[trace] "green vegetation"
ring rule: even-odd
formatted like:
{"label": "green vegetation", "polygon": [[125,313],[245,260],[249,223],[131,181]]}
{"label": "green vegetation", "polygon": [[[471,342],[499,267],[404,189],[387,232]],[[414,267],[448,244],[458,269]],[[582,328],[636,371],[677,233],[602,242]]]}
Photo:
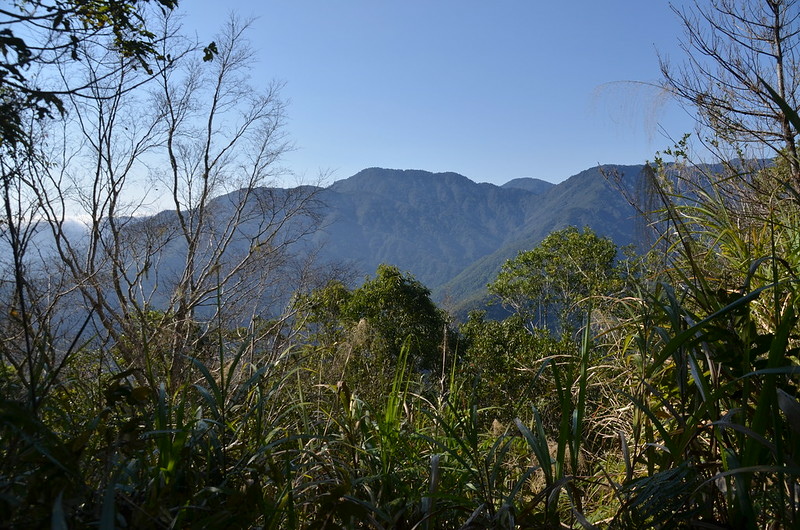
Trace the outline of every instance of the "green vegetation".
{"label": "green vegetation", "polygon": [[[258,311],[273,280],[284,278],[299,234],[284,231],[289,218],[304,210],[305,201],[245,187],[227,212],[213,209],[215,131],[191,141],[188,113],[204,106],[170,84],[171,66],[163,65],[163,108],[177,112],[164,138],[176,177],[162,182],[181,183],[180,154],[190,166],[195,145],[206,172],[174,190],[175,215],[125,224],[111,205],[95,218],[86,246],[70,246],[56,215],[57,182],[42,177],[55,166],[29,141],[23,151],[2,147],[5,217],[1,234],[14,253],[0,284],[0,525],[7,527],[234,528],[795,528],[800,526],[800,288],[800,200],[793,149],[779,149],[773,164],[738,159],[711,167],[692,165],[685,140],[663,154],[644,171],[649,200],[637,203],[657,238],[652,250],[644,256],[623,256],[615,244],[587,229],[561,228],[507,262],[488,288],[513,313],[499,321],[474,312],[460,327],[432,302],[430,290],[396,266],[382,265],[359,286],[351,287],[333,274],[295,289],[291,304],[282,315]],[[226,85],[225,68],[241,65],[233,23],[212,60],[226,104],[235,105],[239,75]],[[41,270],[28,250],[39,212],[54,225],[56,267]],[[798,109],[760,75],[758,90],[777,109],[778,139],[800,130]],[[280,121],[269,97],[249,101],[266,121],[243,123],[247,146]],[[184,258],[172,283],[149,268],[177,240]],[[256,183],[283,146],[266,143],[253,167]],[[739,145],[729,118],[714,140]],[[112,191],[94,198],[96,206],[122,200]],[[236,137],[217,155],[236,159]],[[262,209],[252,213],[244,201],[252,192]],[[246,233],[247,248],[235,248],[233,233]],[[233,218],[221,232],[211,220]],[[203,200],[180,202],[194,190]]]}
{"label": "green vegetation", "polygon": [[621,275],[615,270],[616,246],[610,239],[599,237],[587,228],[581,232],[572,227],[549,234],[536,248],[518,253],[517,257],[506,262],[494,282],[489,285],[489,292],[499,297],[503,304],[509,307],[533,328],[561,329],[570,333],[581,326],[583,318],[589,311],[592,302],[597,303],[619,290]]}
{"label": "green vegetation", "polygon": [[401,273],[396,267],[380,265],[374,278],[369,278],[358,288],[349,291],[340,281],[331,281],[325,286],[299,298],[296,303],[298,310],[296,321],[303,340],[303,353],[313,358],[323,380],[328,383],[338,383],[361,389],[358,396],[373,405],[384,402],[386,391],[395,383],[395,372],[408,370],[407,376],[445,377],[450,338],[446,316],[430,299],[430,291],[406,273]]}

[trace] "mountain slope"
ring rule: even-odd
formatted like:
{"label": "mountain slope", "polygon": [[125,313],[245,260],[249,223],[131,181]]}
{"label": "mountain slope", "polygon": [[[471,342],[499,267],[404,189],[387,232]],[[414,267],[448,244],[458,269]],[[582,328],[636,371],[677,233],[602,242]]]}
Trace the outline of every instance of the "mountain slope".
{"label": "mountain slope", "polygon": [[489,184],[478,184],[456,173],[435,174],[416,170],[390,170],[371,168],[330,186],[318,196],[324,206],[323,228],[314,239],[324,246],[321,255],[330,260],[350,262],[365,274],[373,272],[379,263],[390,263],[411,272],[423,283],[431,287],[443,284],[473,262],[501,247],[538,207],[535,194],[526,190],[513,188],[506,189]]}
{"label": "mountain slope", "polygon": [[635,212],[605,175],[611,173],[626,175],[622,183],[634,187],[643,166],[606,166],[586,170],[556,185],[535,179],[515,179],[502,186],[479,184],[455,173],[432,173],[420,170],[366,169],[321,191],[319,197],[323,205],[323,229],[314,235],[314,242],[322,246],[320,257],[331,262],[348,263],[360,275],[371,274],[380,263],[390,263],[410,272],[433,291],[438,300],[448,299],[461,312],[484,298],[486,284],[494,278],[504,261],[515,256],[521,250],[532,248],[550,232],[569,226],[588,227],[624,246],[634,240]]}
{"label": "mountain slope", "polygon": [[470,265],[446,283],[434,289],[435,298],[452,300],[454,305],[450,309],[461,314],[472,308],[484,305],[485,286],[493,280],[505,261],[514,257],[520,251],[533,248],[551,232],[571,226],[582,227],[588,226],[600,235],[609,237],[619,245],[626,245],[635,242],[637,214],[616,187],[606,179],[606,175],[614,172],[623,176],[621,184],[633,190],[641,176],[642,166],[605,166],[586,170],[553,187],[538,198],[539,207],[527,217],[525,225],[518,230],[512,239]]}

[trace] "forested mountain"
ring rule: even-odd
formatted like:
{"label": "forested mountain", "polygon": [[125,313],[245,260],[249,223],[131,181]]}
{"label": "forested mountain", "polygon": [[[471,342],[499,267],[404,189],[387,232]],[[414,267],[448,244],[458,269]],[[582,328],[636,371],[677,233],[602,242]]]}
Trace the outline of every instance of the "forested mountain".
{"label": "forested mountain", "polygon": [[[260,265],[269,277],[271,299],[282,300],[303,284],[302,271],[292,272],[309,261],[303,256],[313,252],[316,271],[323,271],[333,265],[358,282],[385,262],[409,273],[434,292],[434,298],[460,314],[485,302],[485,285],[494,278],[504,261],[534,246],[550,233],[568,226],[590,227],[598,234],[611,237],[619,246],[633,242],[637,215],[617,187],[621,185],[634,190],[643,166],[609,166],[591,168],[556,184],[530,178],[514,179],[501,186],[475,182],[457,173],[433,173],[425,171],[370,168],[325,187],[259,188],[246,195],[242,190],[213,199],[206,213],[211,224],[209,241],[226,233],[227,220],[236,213],[238,203],[246,196],[254,203],[242,210],[240,223],[225,251],[224,261],[230,265],[247,254],[255,234],[273,232],[269,244],[291,250],[292,260],[282,253],[279,262]],[[170,291],[159,292],[167,278],[178,277],[186,259],[185,243],[174,235],[167,238],[155,268],[143,278],[145,291],[152,292],[151,304],[164,305]],[[174,211],[164,211],[154,216],[128,219],[128,236],[138,238],[156,229],[173,233],[178,227]],[[36,234],[35,245],[47,253],[52,244],[47,229]],[[72,241],[79,241],[79,222],[68,225]]]}
{"label": "forested mountain", "polygon": [[527,177],[513,179],[502,185],[503,188],[510,188],[523,189],[537,194],[545,192],[555,185],[553,183],[539,179]]}
{"label": "forested mountain", "polygon": [[536,207],[536,194],[518,189],[507,189],[489,184],[478,184],[456,173],[435,174],[422,171],[387,170],[374,168],[365,170],[350,178],[336,182],[320,194],[324,216],[323,228],[314,238],[324,245],[323,256],[328,259],[349,261],[359,272],[372,273],[379,263],[390,263],[411,272],[423,283],[433,288],[449,280],[473,262],[494,251],[508,240],[510,234],[526,223],[527,218]]}
{"label": "forested mountain", "polygon": [[380,263],[389,263],[409,272],[434,291],[437,299],[445,299],[460,308],[465,301],[480,298],[485,286],[506,259],[513,257],[519,250],[531,248],[552,231],[569,226],[589,226],[599,234],[611,237],[619,244],[629,244],[634,238],[635,212],[607,175],[624,175],[623,184],[632,188],[643,166],[606,166],[589,169],[556,185],[535,179],[515,179],[502,186],[476,182],[456,173],[432,173],[418,170],[366,169],[351,177],[337,182],[319,192],[324,224],[312,239],[322,247],[319,257],[324,260],[346,262],[361,276],[372,273]]}

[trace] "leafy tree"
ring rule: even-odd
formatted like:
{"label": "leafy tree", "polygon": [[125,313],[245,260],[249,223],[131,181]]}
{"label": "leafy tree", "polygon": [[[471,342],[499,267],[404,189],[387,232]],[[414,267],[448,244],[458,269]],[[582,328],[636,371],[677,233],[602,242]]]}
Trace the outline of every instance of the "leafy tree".
{"label": "leafy tree", "polygon": [[327,284],[309,293],[297,296],[296,304],[299,309],[296,319],[299,328],[304,330],[304,340],[310,344],[328,348],[345,339],[347,332],[346,324],[343,320],[343,312],[352,297],[352,293],[341,280],[330,280]]}
{"label": "leafy tree", "polygon": [[1,10],[3,28],[0,35],[0,131],[3,148],[30,141],[22,125],[25,115],[31,111],[39,118],[52,115],[52,110],[65,111],[63,96],[70,94],[88,94],[90,85],[69,85],[43,86],[41,79],[37,77],[39,67],[82,60],[89,43],[103,43],[113,50],[125,61],[152,73],[152,60],[161,57],[157,49],[158,35],[148,27],[147,6],[155,6],[166,12],[177,7],[179,0],[125,0],[121,1],[47,0],[13,0],[6,3]]}
{"label": "leafy tree", "polygon": [[619,286],[620,276],[615,267],[617,247],[610,239],[599,236],[587,227],[582,232],[573,226],[550,234],[534,249],[520,252],[517,257],[506,262],[494,282],[489,285],[489,291],[499,297],[501,302],[523,318],[530,328],[539,328],[573,330],[579,325],[588,306],[590,298],[611,293]]}
{"label": "leafy tree", "polygon": [[445,313],[436,306],[430,297],[430,291],[408,273],[403,273],[396,266],[379,265],[375,277],[369,278],[359,287],[349,291],[340,281],[331,281],[326,286],[298,298],[298,321],[319,359],[318,370],[322,379],[329,382],[345,381],[363,397],[368,400],[385,396],[385,389],[391,382],[404,349],[409,368],[418,375],[433,372],[439,376],[443,361],[443,348],[449,351],[448,343],[454,339],[455,334],[448,333],[448,323]]}
{"label": "leafy tree", "polygon": [[380,265],[376,272],[376,276],[367,280],[362,286],[354,290],[343,314],[345,319],[352,323],[365,323],[368,329],[368,350],[373,354],[382,354],[394,359],[398,358],[404,345],[408,341],[410,350],[409,355],[418,370],[433,370],[441,357],[441,351],[447,320],[442,310],[438,308],[431,299],[429,290],[409,274],[400,272],[396,266]]}

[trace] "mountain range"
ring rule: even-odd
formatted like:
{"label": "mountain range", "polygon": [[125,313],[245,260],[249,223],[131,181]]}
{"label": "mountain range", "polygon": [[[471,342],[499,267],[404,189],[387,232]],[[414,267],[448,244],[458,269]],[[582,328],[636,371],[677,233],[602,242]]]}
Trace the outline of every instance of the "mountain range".
{"label": "mountain range", "polygon": [[461,313],[484,302],[486,284],[492,280],[504,262],[523,250],[532,248],[551,232],[568,226],[587,227],[623,246],[634,242],[637,231],[637,214],[618,187],[636,190],[644,166],[612,165],[588,169],[557,184],[531,178],[517,178],[501,186],[475,182],[457,173],[431,173],[426,171],[370,168],[318,190],[323,225],[310,237],[319,248],[318,259],[345,264],[359,276],[373,273],[379,264],[388,263],[408,272],[432,290],[435,299],[453,311]]}
{"label": "mountain range", "polygon": [[[309,262],[302,255],[313,255],[316,271],[344,271],[356,282],[374,273],[380,263],[390,264],[410,273],[432,291],[434,300],[457,317],[463,317],[469,309],[486,307],[486,285],[493,280],[503,263],[522,250],[531,249],[552,231],[571,226],[590,228],[621,246],[634,242],[639,231],[636,210],[624,199],[639,188],[643,166],[607,166],[590,168],[556,184],[533,178],[516,178],[500,186],[476,182],[456,173],[433,173],[425,171],[370,168],[325,187],[259,188],[248,195],[254,203],[278,205],[271,212],[280,227],[279,241],[294,241],[303,234],[302,241],[292,243],[298,263]],[[154,293],[153,303],[165,302],[167,293],[160,293],[159,284],[182,274],[186,249],[180,238],[173,238],[163,248],[150,274],[144,274],[142,291]],[[150,217],[130,218],[131,235],[178,228],[174,211],[164,211]],[[236,230],[237,235],[228,248],[229,258],[248,252],[263,217],[252,213]],[[245,191],[240,190],[213,199],[209,209],[220,226],[211,230],[223,232]],[[270,273],[277,281],[269,298],[275,301],[287,300],[293,284],[294,262],[286,262]],[[285,225],[281,219],[296,197],[313,196],[313,215],[293,215]],[[45,259],[52,244],[46,230],[38,232],[34,244]],[[76,221],[67,226],[72,241],[79,241],[87,227]]]}

